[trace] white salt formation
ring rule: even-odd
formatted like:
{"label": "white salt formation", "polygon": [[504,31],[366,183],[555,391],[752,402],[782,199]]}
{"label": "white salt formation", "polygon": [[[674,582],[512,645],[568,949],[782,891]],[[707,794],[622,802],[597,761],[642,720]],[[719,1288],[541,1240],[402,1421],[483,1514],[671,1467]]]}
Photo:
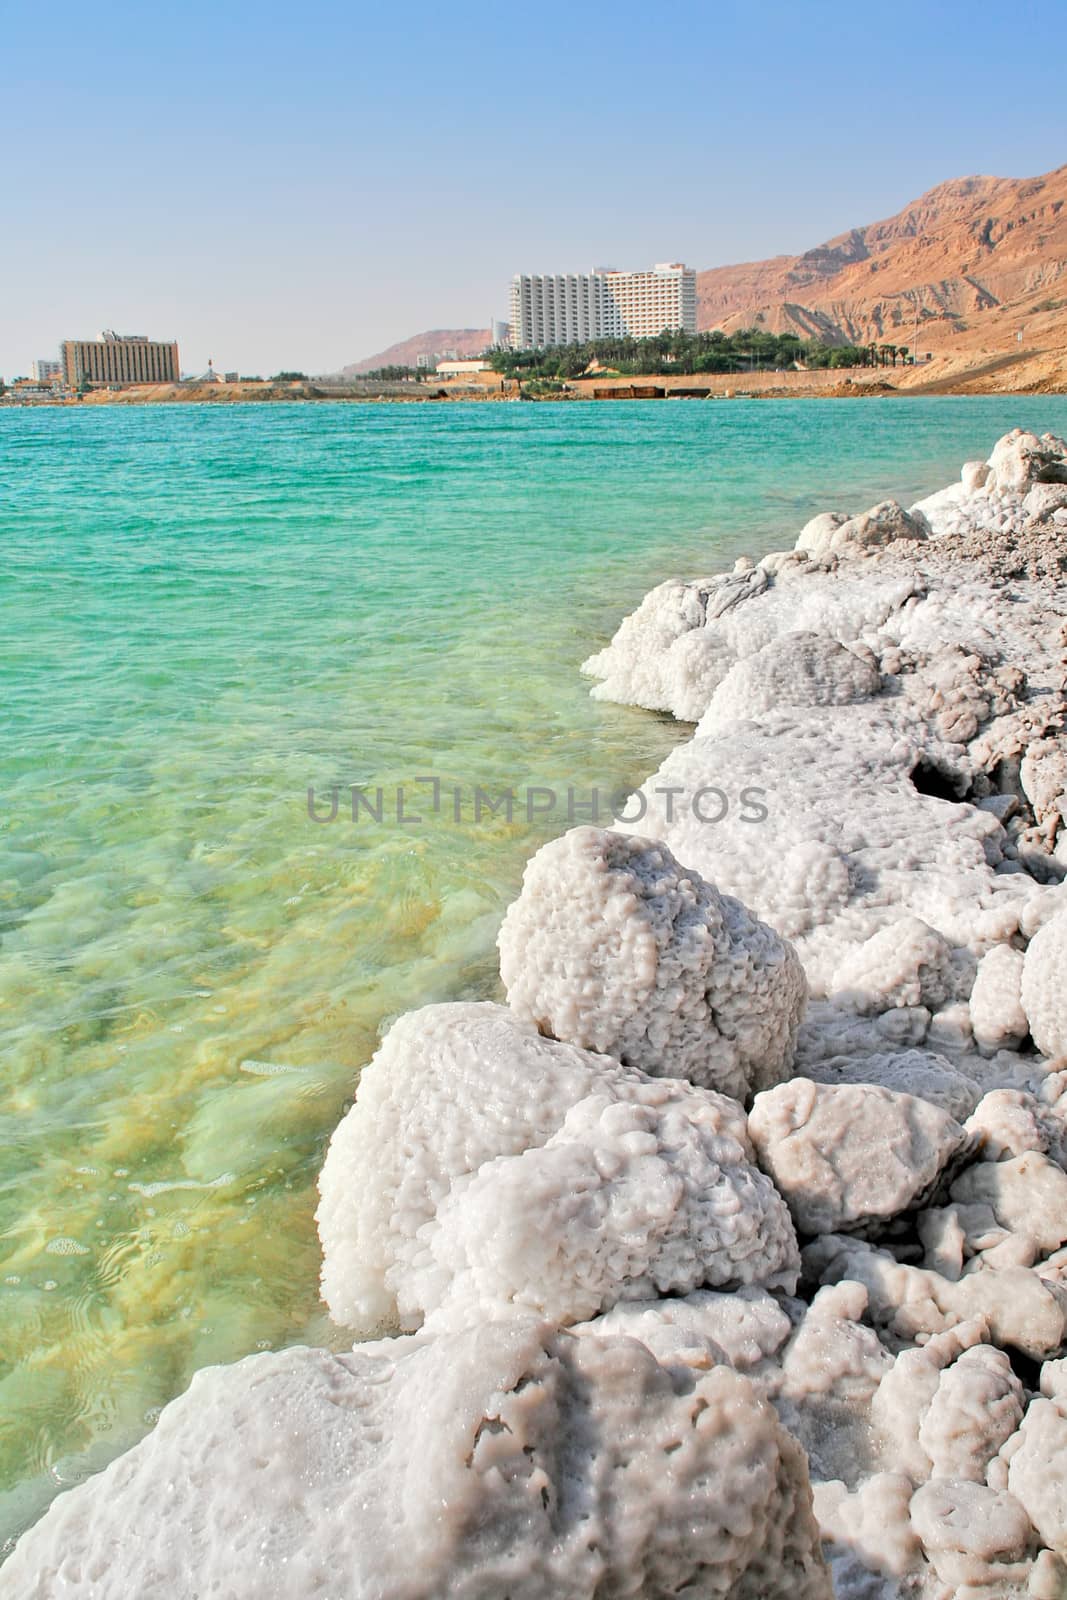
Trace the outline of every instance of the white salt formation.
{"label": "white salt formation", "polygon": [[1028,947],[1022,973],[1021,1001],[1036,1047],[1048,1056],[1067,1055],[1067,913],[1060,913],[1038,930]]}
{"label": "white salt formation", "polygon": [[321,1178],[322,1290],[336,1322],[360,1335],[397,1334],[341,1355],[300,1349],[202,1373],[141,1446],[57,1502],[4,1566],[4,1600],[347,1596],[479,1600],[825,1597],[841,1600],[1067,1600],[1067,443],[1017,430],[920,506],[823,513],[782,551],[718,577],[661,584],[587,665],[596,693],[698,724],[610,831],[580,827],[537,852],[500,935],[507,1005],[433,1005],[393,1024],[332,1141]]}
{"label": "white salt formation", "polygon": [[1022,1042],[1029,1030],[1029,1023],[1021,1001],[1024,958],[1021,951],[1008,944],[997,944],[981,958],[969,999],[970,1020],[976,1044],[982,1049],[1016,1048]]}
{"label": "white salt formation", "polygon": [[882,680],[873,654],[810,631],[783,634],[732,667],[715,691],[699,725],[702,736],[707,736],[731,723],[782,706],[811,706],[844,704],[869,698],[880,690]]}
{"label": "white salt formation", "polygon": [[805,1061],[800,1070],[805,1078],[828,1085],[850,1084],[876,1086],[940,1106],[959,1122],[965,1122],[983,1101],[981,1088],[973,1079],[962,1072],[945,1057],[926,1050],[902,1049],[852,1055],[846,1054]]}
{"label": "white salt formation", "polygon": [[723,896],[658,843],[582,826],[543,846],[526,867],[521,895],[507,911],[500,934],[501,972],[512,1011],[552,1037],[609,1054],[646,1072],[686,1078],[742,1100],[787,1076],[806,990],[801,968],[791,947],[735,899]]}
{"label": "white salt formation", "polygon": [[611,1060],[543,1038],[503,1008],[483,1003],[431,1006],[398,1019],[360,1079],[358,1101],[334,1133],[320,1179],[321,1201],[317,1217],[324,1255],[323,1294],[335,1319],[368,1337],[381,1329],[418,1328],[425,1307],[412,1297],[414,1267],[430,1263],[429,1250],[419,1236],[455,1183],[469,1177],[485,1162],[545,1143],[564,1121],[570,1108],[595,1090],[639,1078]]}
{"label": "white salt formation", "polygon": [[930,526],[921,512],[910,514],[894,500],[887,500],[859,516],[839,519],[839,514],[821,515],[807,524],[797,539],[796,548],[816,556],[838,553],[850,554],[889,544],[898,539],[923,541],[930,536]]}
{"label": "white salt formation", "polygon": [[608,1058],[548,1040],[500,1006],[443,1004],[410,1014],[395,1024],[361,1079],[357,1101],[335,1133],[322,1171],[319,1222],[324,1254],[323,1291],[335,1319],[363,1333],[385,1326],[415,1327],[432,1315],[454,1327],[523,1309],[566,1323],[595,1316],[621,1299],[754,1283],[792,1290],[800,1262],[786,1204],[757,1166],[739,1103],[678,1079],[653,1079]]}
{"label": "white salt formation", "polygon": [[833,1600],[819,1545],[803,1452],[745,1378],[721,1365],[702,1373],[663,1368],[641,1343],[619,1335],[575,1338],[529,1318],[515,1318],[464,1333],[360,1345],[347,1355],[297,1348],[198,1373],[188,1394],[165,1408],[152,1435],[97,1477],[59,1498],[4,1568],[4,1596],[96,1600],[215,1595],[263,1600],[306,1600],[318,1594],[357,1600],[505,1600],[665,1600],[682,1592],[743,1600]]}
{"label": "white salt formation", "polygon": [[808,1235],[870,1229],[920,1205],[967,1143],[965,1131],[946,1111],[928,1101],[870,1084],[823,1085],[799,1078],[756,1097],[749,1120],[749,1131],[760,1161],[786,1199],[799,1229]]}
{"label": "white salt formation", "polygon": [[571,1108],[561,1129],[543,1147],[486,1163],[469,1182],[456,1186],[438,1209],[435,1229],[424,1230],[438,1270],[421,1298],[431,1312],[439,1292],[443,1319],[465,1323],[520,1307],[565,1323],[594,1316],[620,1300],[686,1293],[702,1284],[735,1288],[754,1283],[792,1291],[799,1272],[799,1254],[786,1207],[770,1180],[755,1168],[738,1103],[679,1082],[656,1080],[591,1095]]}

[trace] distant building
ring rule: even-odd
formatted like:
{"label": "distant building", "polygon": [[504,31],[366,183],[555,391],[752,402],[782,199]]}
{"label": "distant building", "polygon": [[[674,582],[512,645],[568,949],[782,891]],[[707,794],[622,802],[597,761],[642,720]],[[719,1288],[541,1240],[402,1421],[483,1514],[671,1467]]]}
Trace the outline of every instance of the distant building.
{"label": "distant building", "polygon": [[651,337],[666,331],[696,332],[696,300],[695,271],[680,263],[659,263],[650,270],[627,272],[603,267],[584,274],[516,274],[511,285],[510,343],[520,349],[565,345],[612,337]]}
{"label": "distant building", "polygon": [[492,347],[497,348],[507,347],[510,343],[511,337],[510,323],[493,318],[490,327],[490,343]]}
{"label": "distant building", "polygon": [[484,372],[492,370],[490,363],[480,359],[452,359],[439,361],[435,369],[437,375],[444,377],[455,377]]}
{"label": "distant building", "polygon": [[44,385],[61,381],[63,373],[63,367],[61,361],[52,359],[43,359],[32,362],[32,374],[36,383]]}
{"label": "distant building", "polygon": [[64,341],[62,348],[64,380],[73,390],[87,384],[91,387],[125,384],[171,383],[179,381],[180,371],[177,342],[153,342],[143,335],[121,336],[106,330],[99,341]]}
{"label": "distant building", "polygon": [[428,370],[434,362],[434,358],[430,354],[423,353],[416,356],[416,370]]}

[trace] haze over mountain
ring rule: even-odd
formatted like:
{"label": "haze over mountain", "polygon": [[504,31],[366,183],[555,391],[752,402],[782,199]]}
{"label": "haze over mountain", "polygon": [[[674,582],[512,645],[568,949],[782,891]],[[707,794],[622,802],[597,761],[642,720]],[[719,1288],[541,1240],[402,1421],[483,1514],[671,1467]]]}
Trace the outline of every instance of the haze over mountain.
{"label": "haze over mountain", "polygon": [[389,365],[415,367],[419,356],[435,357],[454,350],[459,359],[477,356],[486,348],[491,336],[489,329],[465,329],[437,329],[418,334],[397,343],[374,355],[347,365],[340,370],[339,377],[350,378]]}
{"label": "haze over mountain", "polygon": [[[932,189],[889,219],[855,228],[801,254],[703,270],[697,274],[697,327],[732,330],[757,323],[772,331],[790,331],[836,343],[890,342],[930,347],[944,354],[1012,350],[1021,331],[1026,343],[1046,348],[1067,342],[1067,165],[1039,177],[1020,179],[973,176],[951,180]],[[453,348],[461,355],[478,354],[488,339],[487,331],[438,329],[409,339],[343,369],[346,376],[387,364],[415,365],[416,355]]]}

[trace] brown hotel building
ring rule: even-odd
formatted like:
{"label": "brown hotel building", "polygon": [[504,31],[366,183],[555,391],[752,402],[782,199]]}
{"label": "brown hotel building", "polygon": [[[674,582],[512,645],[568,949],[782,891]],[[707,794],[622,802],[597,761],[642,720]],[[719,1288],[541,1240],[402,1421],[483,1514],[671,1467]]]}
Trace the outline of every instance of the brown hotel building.
{"label": "brown hotel building", "polygon": [[65,341],[62,346],[63,379],[69,388],[77,389],[86,383],[91,387],[126,384],[177,383],[180,377],[177,342],[155,342],[141,336],[119,336],[112,332],[105,332],[99,341]]}

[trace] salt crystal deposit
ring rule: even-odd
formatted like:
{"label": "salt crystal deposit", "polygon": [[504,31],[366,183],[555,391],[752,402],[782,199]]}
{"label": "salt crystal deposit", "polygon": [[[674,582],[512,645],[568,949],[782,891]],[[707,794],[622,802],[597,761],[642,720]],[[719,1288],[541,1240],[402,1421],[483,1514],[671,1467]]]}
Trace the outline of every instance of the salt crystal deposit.
{"label": "salt crystal deposit", "polygon": [[682,867],[665,847],[642,839],[582,826],[545,845],[526,866],[522,892],[506,914],[500,935],[501,971],[511,1009],[550,1036],[605,1053],[648,1072],[683,1077],[743,1100],[787,1076],[807,988],[793,949],[771,929],[750,916],[745,907]]}
{"label": "salt crystal deposit", "polygon": [[721,1364],[701,1373],[664,1368],[640,1342],[622,1336],[574,1337],[526,1317],[462,1333],[361,1345],[345,1356],[301,1347],[198,1373],[187,1395],[167,1406],[153,1434],[95,1479],[58,1500],[4,1568],[5,1596],[92,1595],[100,1600],[212,1595],[304,1600],[319,1593],[354,1600],[437,1600],[497,1596],[586,1600],[639,1594],[664,1599],[683,1591],[784,1600],[831,1600],[802,1450],[745,1378]]}
{"label": "salt crystal deposit", "polygon": [[320,1178],[324,1295],[335,1321],[363,1340],[348,1354],[293,1350],[202,1373],[138,1448],[58,1500],[5,1566],[5,1594],[42,1600],[221,1594],[245,1600],[324,1593],[503,1600],[814,1596],[850,1600],[1063,1600],[1067,1592],[1067,1101],[1067,443],[1017,430],[920,505],[827,512],[786,538],[787,549],[718,576],[660,584],[586,665],[597,694],[697,724],[610,829],[576,828],[535,855],[499,938],[507,1005],[432,1005],[393,1024],[334,1137]]}

